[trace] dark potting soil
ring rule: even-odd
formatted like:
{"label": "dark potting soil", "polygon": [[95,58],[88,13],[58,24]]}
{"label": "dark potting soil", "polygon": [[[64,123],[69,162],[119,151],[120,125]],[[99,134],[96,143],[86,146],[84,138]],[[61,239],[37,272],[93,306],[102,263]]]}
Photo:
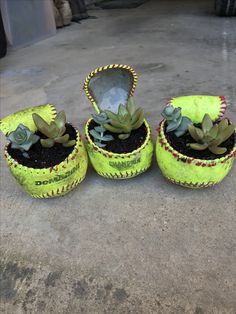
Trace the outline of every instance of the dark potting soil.
{"label": "dark potting soil", "polygon": [[[56,143],[53,147],[49,148],[45,148],[41,146],[40,140],[32,146],[28,152],[29,158],[24,157],[21,151],[17,149],[12,149],[10,143],[8,147],[8,152],[12,158],[16,160],[18,163],[28,167],[37,169],[48,168],[56,165],[60,163],[68,157],[73,150],[75,146],[69,147],[63,147],[62,144]],[[76,140],[76,131],[70,124],[66,124],[66,130],[65,134],[69,134],[71,140]],[[47,138],[39,132],[35,133],[41,137],[39,138]]]}
{"label": "dark potting soil", "polygon": [[[115,153],[121,153],[119,154],[125,153],[129,153],[139,148],[145,141],[147,134],[147,130],[145,124],[143,123],[141,127],[139,129],[133,130],[128,138],[124,140],[119,139],[117,134],[107,131],[106,130],[106,134],[111,134],[114,138],[114,140],[107,143],[106,147],[103,148],[104,150]],[[98,126],[98,124],[92,120],[89,126],[89,131],[93,129],[94,129],[94,127]],[[93,136],[90,134],[91,139],[94,140]]]}
{"label": "dark potting soil", "polygon": [[[191,136],[188,132],[183,135],[184,136],[178,137],[174,134],[174,131],[166,133],[166,124],[164,128],[165,132],[165,135],[170,145],[177,151],[184,155],[198,159],[208,160],[212,160],[224,157],[232,151],[233,147],[234,147],[236,138],[235,133],[230,136],[232,137],[229,138],[218,147],[226,147],[227,151],[223,154],[219,155],[217,155],[211,152],[207,149],[202,151],[194,150],[187,146],[187,144],[194,143],[196,142]],[[194,125],[201,128],[201,124]]]}

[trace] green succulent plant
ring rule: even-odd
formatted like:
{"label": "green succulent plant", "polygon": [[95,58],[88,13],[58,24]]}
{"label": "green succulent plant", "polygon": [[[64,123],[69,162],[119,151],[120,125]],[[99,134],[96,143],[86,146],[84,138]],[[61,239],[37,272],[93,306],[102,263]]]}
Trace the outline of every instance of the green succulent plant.
{"label": "green succulent plant", "polygon": [[93,120],[98,124],[101,125],[106,124],[110,122],[109,118],[108,118],[106,113],[102,111],[103,112],[97,113],[99,114],[92,115]]}
{"label": "green succulent plant", "polygon": [[114,137],[111,135],[105,135],[106,130],[101,124],[88,132],[94,137],[94,142],[97,146],[101,147],[105,147],[106,145],[106,143],[102,143],[102,142],[106,142],[114,140]]}
{"label": "green succulent plant", "polygon": [[35,124],[38,130],[39,131],[47,137],[46,139],[41,139],[40,141],[42,146],[48,148],[49,148],[53,147],[55,143],[60,143],[65,147],[70,147],[74,145],[75,145],[76,141],[74,140],[69,140],[69,134],[65,134],[66,130],[66,125],[65,127],[66,119],[65,113],[66,112],[62,111],[57,114],[57,115],[54,121],[53,121],[49,124],[42,118],[37,114],[35,113],[34,112],[32,116]]}
{"label": "green succulent plant", "polygon": [[120,104],[118,109],[118,113],[117,114],[108,110],[104,110],[109,120],[109,123],[104,123],[103,125],[105,129],[113,133],[117,133],[119,138],[123,140],[128,138],[129,137],[132,130],[136,130],[137,129],[143,124],[144,120],[144,116],[143,109],[139,108],[135,110],[135,105],[132,97],[130,97],[126,105]]}
{"label": "green succulent plant", "polygon": [[187,132],[188,128],[188,126],[193,122],[187,117],[182,116],[180,107],[176,108],[175,108],[172,106],[166,106],[162,113],[162,116],[166,119],[167,123],[167,127],[166,132],[176,131],[174,132],[177,137],[179,137],[183,135]]}
{"label": "green succulent plant", "polygon": [[31,132],[27,127],[22,124],[19,124],[15,131],[11,132],[8,137],[8,139],[11,143],[11,148],[13,149],[17,149],[23,152],[23,155],[27,158],[29,158],[29,156],[27,152],[31,147],[34,144],[39,140],[39,136]]}
{"label": "green succulent plant", "polygon": [[227,118],[222,119],[219,123],[214,125],[209,115],[205,113],[202,123],[201,128],[196,127],[193,125],[189,125],[188,129],[191,136],[197,143],[192,143],[188,144],[192,149],[201,151],[202,150],[209,149],[213,153],[217,155],[223,154],[228,150],[224,147],[219,147],[219,145],[226,141],[235,131],[235,127],[233,124],[229,124],[229,122]]}

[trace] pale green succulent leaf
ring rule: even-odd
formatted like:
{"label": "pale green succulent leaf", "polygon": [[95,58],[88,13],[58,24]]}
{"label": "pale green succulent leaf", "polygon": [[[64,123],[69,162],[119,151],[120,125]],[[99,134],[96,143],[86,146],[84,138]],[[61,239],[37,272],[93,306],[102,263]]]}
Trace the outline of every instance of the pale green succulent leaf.
{"label": "pale green succulent leaf", "polygon": [[105,129],[113,133],[122,133],[123,129],[122,131],[122,128],[117,128],[109,124],[104,124]]}
{"label": "pale green succulent leaf", "polygon": [[114,126],[114,127],[122,129],[124,125],[125,124],[123,124],[119,121],[111,119],[110,121],[110,125]]}
{"label": "pale green succulent leaf", "polygon": [[217,137],[219,129],[218,131],[218,125],[216,124],[214,125],[213,125],[211,129],[208,131],[207,130],[208,134],[206,135],[208,135],[213,139],[215,139]]}
{"label": "pale green succulent leaf", "polygon": [[200,141],[202,141],[204,137],[204,135],[203,131],[199,128],[196,127],[195,130],[198,137]]}
{"label": "pale green succulent leaf", "polygon": [[223,118],[225,119],[222,119],[218,125],[219,133],[220,133],[228,127],[229,123],[227,118]]}
{"label": "pale green succulent leaf", "polygon": [[134,124],[138,121],[140,116],[143,112],[144,111],[140,108],[138,108],[138,110],[137,108],[131,118],[131,123]]}
{"label": "pale green succulent leaf", "polygon": [[55,138],[61,135],[60,128],[59,129],[55,122],[51,122],[48,129],[49,135],[48,137],[51,138]]}
{"label": "pale green succulent leaf", "polygon": [[204,133],[209,132],[213,126],[213,123],[209,115],[210,114],[205,114],[202,122],[202,129]]}
{"label": "pale green succulent leaf", "polygon": [[55,121],[55,123],[60,130],[62,128],[65,127],[66,120],[66,116],[64,110],[63,110],[59,112],[56,117],[54,121]]}
{"label": "pale green succulent leaf", "polygon": [[217,155],[223,154],[228,150],[224,147],[212,146],[210,146],[208,147],[211,152]]}
{"label": "pale green succulent leaf", "polygon": [[123,115],[123,117],[127,115],[128,115],[129,112],[128,111],[125,105],[121,104],[120,104],[118,109],[118,113],[119,117],[122,117]]}
{"label": "pale green succulent leaf", "polygon": [[46,148],[50,148],[54,146],[54,142],[55,143],[53,139],[49,138],[45,139],[41,139],[40,142],[42,146]]}
{"label": "pale green succulent leaf", "polygon": [[40,132],[48,137],[50,137],[49,125],[48,124],[43,118],[36,113],[34,113],[33,112],[32,117],[34,121],[35,125]]}
{"label": "pale green succulent leaf", "polygon": [[141,126],[144,122],[144,115],[143,111],[141,111],[138,121],[135,121],[137,122],[133,124],[132,129],[135,130],[141,127]]}
{"label": "pale green succulent leaf", "polygon": [[216,138],[214,138],[210,135],[209,134],[208,132],[205,136],[204,134],[204,139],[201,141],[207,143],[213,143],[211,142],[216,140]]}
{"label": "pale green succulent leaf", "polygon": [[137,128],[136,127],[131,125],[131,124],[127,125],[124,125],[122,129],[123,129],[123,132],[121,133],[130,133],[132,130],[133,128],[133,130]]}
{"label": "pale green succulent leaf", "polygon": [[66,127],[65,126],[61,128],[60,128],[58,133],[58,137],[61,136],[63,136],[64,135],[66,131]]}
{"label": "pale green succulent leaf", "polygon": [[67,142],[62,144],[64,148],[65,147],[71,147],[75,145],[76,144],[76,140],[71,140]]}
{"label": "pale green succulent leaf", "polygon": [[208,147],[208,145],[206,144],[192,143],[187,145],[190,146],[192,149],[201,151],[207,149]]}
{"label": "pale green succulent leaf", "polygon": [[122,125],[126,125],[130,123],[131,123],[131,117],[129,113],[127,113],[127,114],[123,116],[121,115],[118,116],[119,121]]}
{"label": "pale green succulent leaf", "polygon": [[193,124],[191,124],[188,126],[188,130],[192,138],[196,141],[200,140],[199,139],[198,134],[197,136],[195,128]]}
{"label": "pale green succulent leaf", "polygon": [[129,138],[130,134],[119,134],[118,138],[119,136],[119,139],[124,140],[128,138]]}
{"label": "pale green succulent leaf", "polygon": [[118,114],[116,114],[108,110],[105,110],[106,113],[108,118],[112,120],[119,121]]}
{"label": "pale green succulent leaf", "polygon": [[210,144],[210,145],[217,146],[221,144],[222,142],[220,137],[217,137],[217,138],[210,141],[209,140]]}
{"label": "pale green succulent leaf", "polygon": [[60,137],[58,137],[54,139],[56,143],[63,143],[63,144],[68,142],[69,140],[69,134],[66,134]]}
{"label": "pale green succulent leaf", "polygon": [[127,104],[127,109],[131,116],[134,114],[135,110],[135,103],[133,97],[129,97]]}
{"label": "pale green succulent leaf", "polygon": [[220,143],[219,144],[223,143],[224,142],[235,132],[235,126],[232,124],[230,125],[221,132],[219,134],[218,138],[220,139]]}

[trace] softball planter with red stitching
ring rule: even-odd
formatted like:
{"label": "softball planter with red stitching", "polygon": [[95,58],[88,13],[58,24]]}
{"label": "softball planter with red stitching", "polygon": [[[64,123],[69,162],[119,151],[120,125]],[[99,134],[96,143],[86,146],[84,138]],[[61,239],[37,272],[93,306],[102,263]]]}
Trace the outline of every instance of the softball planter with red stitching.
{"label": "softball planter with red stitching", "polygon": [[[105,122],[98,127],[94,127],[94,130],[100,129],[102,136],[97,135],[101,142],[96,143],[95,138],[91,136],[90,126],[92,119],[88,120],[85,127],[85,133],[87,141],[87,149],[90,160],[96,172],[101,176],[112,179],[125,179],[134,177],[144,172],[150,167],[154,148],[150,133],[150,128],[147,122],[144,118],[141,108],[135,111],[134,104],[132,99],[137,81],[137,74],[130,66],[119,64],[113,64],[98,68],[91,72],[86,79],[84,85],[85,92],[88,98],[92,103],[97,113],[102,113],[106,116],[108,110],[113,118],[109,118],[108,125],[113,119],[115,127],[122,128],[121,119],[129,116],[126,128],[129,123],[130,130],[121,132],[124,140],[131,136],[131,130],[137,130],[142,125],[146,132],[145,138],[140,146],[133,150],[127,153],[115,153],[105,148],[107,142],[102,142],[102,138],[112,138],[113,133],[103,136],[107,130],[107,125]],[[140,124],[132,129],[132,121],[134,124],[140,120]],[[121,109],[126,113],[121,118]],[[116,117],[120,114],[121,120]],[[132,114],[136,119],[132,120]],[[142,117],[139,120],[138,116]],[[108,131],[113,131],[108,129]],[[136,117],[135,112],[137,113]]]}
{"label": "softball planter with red stitching", "polygon": [[[35,168],[31,168],[21,164],[14,159],[8,152],[8,143],[5,148],[5,157],[11,173],[22,188],[34,198],[49,198],[63,195],[67,193],[77,186],[85,177],[88,164],[88,160],[87,153],[78,130],[76,130],[76,143],[71,153],[65,160],[54,166],[49,168],[43,168],[39,169]],[[35,125],[32,119],[32,113],[40,114],[48,124],[49,123],[54,120],[56,113],[55,107],[51,105],[46,105],[29,108],[18,112],[1,119],[0,128],[6,135],[16,128],[19,123],[26,125],[31,131],[35,131]]]}
{"label": "softball planter with red stitching", "polygon": [[[206,160],[185,156],[172,147],[168,141],[165,133],[166,127],[165,128],[166,120],[163,120],[160,124],[157,130],[156,155],[158,165],[164,176],[172,182],[190,188],[199,188],[212,186],[222,181],[229,172],[233,165],[234,159],[236,156],[236,145],[232,149],[226,156],[217,158],[218,159]],[[174,107],[180,107],[185,116],[191,119],[193,123],[199,123],[207,112],[213,121],[219,121],[226,110],[226,103],[224,97],[210,96],[188,96],[184,97],[172,98],[168,104]]]}
{"label": "softball planter with red stitching", "polygon": [[154,147],[151,137],[151,134],[149,126],[146,120],[144,121],[147,131],[147,135],[144,143],[137,149],[129,153],[120,154],[109,152],[97,146],[91,138],[89,131],[89,125],[91,122],[91,118],[87,123],[85,128],[85,132],[87,141],[87,149],[90,160],[93,167],[99,175],[111,179],[126,179],[134,177],[144,172],[149,168],[151,164]]}

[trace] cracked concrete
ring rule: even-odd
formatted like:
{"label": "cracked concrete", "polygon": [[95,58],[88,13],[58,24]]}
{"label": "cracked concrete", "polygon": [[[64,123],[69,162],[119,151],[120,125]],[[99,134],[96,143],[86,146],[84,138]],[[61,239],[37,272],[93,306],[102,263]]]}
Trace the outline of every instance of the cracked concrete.
{"label": "cracked concrete", "polygon": [[[223,183],[213,188],[201,190],[188,190],[169,183],[162,177],[154,159],[152,169],[139,177],[126,181],[111,181],[101,178],[90,168],[83,183],[79,187],[63,198],[47,200],[33,200],[20,189],[11,176],[3,158],[1,158],[1,261],[0,313],[33,313],[103,313],[232,314],[236,312],[236,247],[235,210],[236,206],[235,187],[236,181],[235,166]],[[143,106],[155,137],[155,129],[160,118],[160,112],[168,97],[186,94],[225,94],[229,103],[228,114],[235,123],[236,77],[236,20],[214,17],[212,1],[151,1],[134,10],[97,10],[90,13],[99,17],[60,30],[57,35],[32,46],[10,52],[1,62],[1,117],[24,107],[50,102],[67,111],[68,120],[76,124],[82,133],[86,120],[93,109],[82,90],[83,81],[91,69],[110,63],[129,63],[137,70],[139,77],[136,93],[136,102]],[[5,138],[1,136],[1,149]]]}

